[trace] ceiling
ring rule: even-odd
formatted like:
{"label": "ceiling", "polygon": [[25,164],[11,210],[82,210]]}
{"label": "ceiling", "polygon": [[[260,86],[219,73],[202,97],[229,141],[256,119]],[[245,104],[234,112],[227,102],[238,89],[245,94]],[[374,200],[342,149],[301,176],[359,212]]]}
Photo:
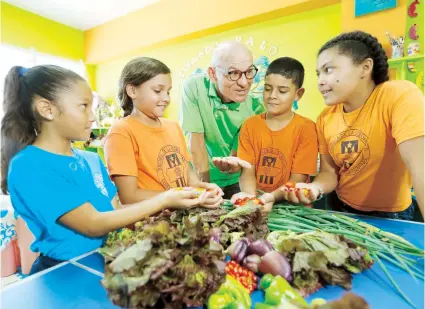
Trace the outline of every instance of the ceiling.
{"label": "ceiling", "polygon": [[86,30],[102,24],[106,22],[140,9],[150,5],[160,0],[1,0],[12,5],[66,25],[82,30]]}

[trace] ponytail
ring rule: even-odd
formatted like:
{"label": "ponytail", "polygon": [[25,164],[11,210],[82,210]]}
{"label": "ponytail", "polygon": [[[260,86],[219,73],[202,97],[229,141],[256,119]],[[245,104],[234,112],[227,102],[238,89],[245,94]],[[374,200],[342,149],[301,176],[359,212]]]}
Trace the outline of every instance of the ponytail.
{"label": "ponytail", "polygon": [[22,78],[25,73],[25,69],[16,65],[9,72],[5,79],[3,108],[4,114],[1,124],[1,188],[3,193],[7,195],[7,177],[9,164],[12,157],[18,152],[26,146],[34,142],[36,135],[36,129],[34,126],[35,120],[33,114],[28,113],[28,108],[23,104],[30,104],[26,88],[22,82]]}
{"label": "ponytail", "polygon": [[126,117],[130,115],[132,113],[133,109],[133,102],[132,100],[127,93],[126,89],[125,87],[121,88],[121,86],[118,92],[118,98],[121,103],[121,106],[124,112],[124,117]]}

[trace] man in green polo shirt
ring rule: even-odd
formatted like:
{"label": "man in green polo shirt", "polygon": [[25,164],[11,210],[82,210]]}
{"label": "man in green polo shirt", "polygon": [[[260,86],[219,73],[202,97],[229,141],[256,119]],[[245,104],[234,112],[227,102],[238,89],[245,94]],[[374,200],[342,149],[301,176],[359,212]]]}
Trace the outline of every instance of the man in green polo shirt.
{"label": "man in green polo shirt", "polygon": [[212,162],[212,158],[236,155],[239,131],[242,124],[248,117],[265,112],[262,100],[249,95],[249,91],[257,70],[253,63],[253,57],[251,52],[244,44],[232,41],[220,44],[213,52],[211,65],[208,69],[208,74],[201,73],[190,76],[185,80],[182,95],[181,117],[182,127],[189,138],[189,145],[195,170],[203,181],[216,183],[222,188],[226,199],[230,199],[232,195],[240,191],[238,182],[240,173],[222,173]]}

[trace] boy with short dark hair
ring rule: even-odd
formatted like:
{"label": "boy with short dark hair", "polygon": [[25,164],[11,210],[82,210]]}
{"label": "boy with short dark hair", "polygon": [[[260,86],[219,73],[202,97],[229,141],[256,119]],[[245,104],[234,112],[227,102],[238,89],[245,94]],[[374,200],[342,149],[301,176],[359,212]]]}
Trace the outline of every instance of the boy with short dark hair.
{"label": "boy with short dark hair", "polygon": [[265,192],[262,198],[266,204],[265,211],[270,211],[273,204],[283,199],[281,187],[289,182],[297,183],[308,181],[308,176],[317,172],[318,145],[315,123],[311,120],[292,112],[293,103],[301,99],[305,90],[302,86],[304,78],[304,67],[298,60],[288,57],[284,57],[274,60],[269,66],[266,74],[263,95],[266,112],[260,115],[253,116],[247,119],[242,126],[240,132],[237,157],[251,164],[252,168],[242,168],[240,183],[241,192],[232,197],[232,201],[249,196],[255,196],[258,189]]}

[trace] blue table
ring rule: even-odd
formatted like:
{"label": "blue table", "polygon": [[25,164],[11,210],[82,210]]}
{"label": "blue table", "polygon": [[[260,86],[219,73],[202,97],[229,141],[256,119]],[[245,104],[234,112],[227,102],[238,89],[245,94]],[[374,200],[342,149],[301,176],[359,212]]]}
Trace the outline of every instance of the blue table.
{"label": "blue table", "polygon": [[[107,298],[107,294],[100,282],[103,275],[103,257],[97,253],[90,253],[25,279],[4,289],[0,295],[0,307],[4,309],[101,309],[117,308]],[[372,309],[394,309],[411,308],[397,293],[379,266],[375,263],[371,269],[354,276],[352,292],[364,297]],[[382,229],[402,236],[420,248],[424,248],[424,224],[366,217],[359,217],[363,220]],[[393,277],[406,294],[418,308],[424,308],[424,284],[422,280],[414,281],[409,274],[389,264],[384,262]],[[332,300],[340,298],[346,291],[340,287],[333,286],[319,290],[307,299],[309,301],[317,297]],[[263,301],[263,294],[259,290],[252,294],[253,304],[259,301]]]}

